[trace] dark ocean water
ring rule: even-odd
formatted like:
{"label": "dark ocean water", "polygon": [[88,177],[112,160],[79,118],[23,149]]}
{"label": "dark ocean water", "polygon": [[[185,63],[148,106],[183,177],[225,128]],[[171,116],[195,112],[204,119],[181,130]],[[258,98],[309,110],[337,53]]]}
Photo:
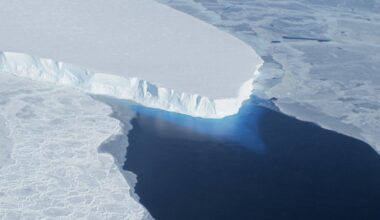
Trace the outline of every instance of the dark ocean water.
{"label": "dark ocean water", "polygon": [[149,210],[153,217],[159,220],[182,219],[269,219],[304,220],[355,219],[376,220],[380,219],[380,156],[368,145],[360,141],[319,127],[311,123],[303,122],[270,109],[258,106],[251,102],[246,104],[238,115],[220,120],[209,120],[189,117],[177,114],[134,106],[137,115],[132,122],[134,127],[129,134],[128,158],[124,167],[138,175],[138,182],[135,189],[140,198],[140,202]]}

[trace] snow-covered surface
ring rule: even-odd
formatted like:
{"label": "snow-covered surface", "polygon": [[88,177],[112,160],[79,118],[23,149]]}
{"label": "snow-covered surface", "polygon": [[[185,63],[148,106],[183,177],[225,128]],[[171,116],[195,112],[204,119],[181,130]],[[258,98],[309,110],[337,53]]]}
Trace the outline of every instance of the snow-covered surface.
{"label": "snow-covered surface", "polygon": [[50,58],[88,68],[101,72],[116,74],[125,77],[136,77],[150,82],[158,86],[190,94],[195,94],[214,99],[235,98],[242,84],[251,78],[262,62],[253,49],[238,39],[208,24],[193,17],[151,0],[94,0],[90,2],[79,0],[70,1],[62,0],[47,1],[43,0],[0,0],[0,50],[20,52],[36,56]]}
{"label": "snow-covered surface", "polygon": [[260,74],[254,83],[254,94],[267,98],[277,97],[276,103],[281,111],[301,119],[314,122],[324,127],[364,140],[380,152],[380,1],[374,0],[303,0],[297,1],[289,0],[285,1],[269,0],[220,0],[216,1],[200,0],[157,0],[190,14],[233,34],[253,47],[265,62],[260,70]]}
{"label": "snow-covered surface", "polygon": [[[36,82],[6,74],[0,73],[0,138],[1,144],[0,153],[0,213],[1,219],[144,219],[151,218],[145,208],[134,199],[130,193],[130,186],[111,155],[99,152],[98,148],[106,139],[123,131],[118,121],[108,116],[111,112],[110,107],[94,100],[87,95],[71,88]],[[4,148],[8,154],[3,155]],[[4,161],[3,157],[9,158]]]}

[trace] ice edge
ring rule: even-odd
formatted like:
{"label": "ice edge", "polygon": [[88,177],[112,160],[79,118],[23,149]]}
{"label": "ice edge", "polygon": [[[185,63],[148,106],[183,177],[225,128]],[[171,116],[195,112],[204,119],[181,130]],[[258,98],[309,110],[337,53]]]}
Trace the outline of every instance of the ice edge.
{"label": "ice edge", "polygon": [[22,77],[70,86],[87,93],[99,95],[107,95],[115,98],[132,100],[145,106],[188,115],[196,117],[211,118],[223,118],[223,117],[236,114],[239,110],[243,102],[249,98],[253,89],[253,82],[259,73],[259,69],[263,63],[262,59],[256,66],[256,69],[252,71],[252,78],[246,81],[240,88],[236,98],[213,99],[195,94],[184,93],[161,87],[144,80],[133,77],[127,78],[116,75],[96,72],[88,69],[51,59],[37,57],[21,53],[0,51],[0,71],[10,73]]}

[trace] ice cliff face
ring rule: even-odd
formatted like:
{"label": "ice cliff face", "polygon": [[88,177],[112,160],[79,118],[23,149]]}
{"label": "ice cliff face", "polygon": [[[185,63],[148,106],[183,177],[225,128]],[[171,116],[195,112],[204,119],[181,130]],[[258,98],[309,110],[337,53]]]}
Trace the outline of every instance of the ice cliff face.
{"label": "ice cliff face", "polygon": [[213,99],[194,94],[184,93],[171,89],[158,86],[141,79],[133,78],[127,78],[122,76],[96,72],[73,65],[49,59],[41,58],[19,53],[9,52],[0,52],[0,72],[12,73],[18,76],[43,81],[71,86],[87,93],[94,94],[108,95],[116,98],[132,100],[140,104],[147,106],[199,117],[215,118],[219,118],[237,113],[243,101],[249,98],[251,93],[254,76],[258,74],[258,71],[252,74],[252,79],[247,80],[242,86],[236,98],[217,99]]}

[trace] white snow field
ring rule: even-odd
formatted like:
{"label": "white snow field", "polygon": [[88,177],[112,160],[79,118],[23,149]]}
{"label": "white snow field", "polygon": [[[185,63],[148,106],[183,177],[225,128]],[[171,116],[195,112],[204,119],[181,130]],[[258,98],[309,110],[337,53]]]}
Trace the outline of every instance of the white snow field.
{"label": "white snow field", "polygon": [[119,134],[122,130],[119,121],[108,116],[111,112],[110,107],[91,98],[87,95],[71,88],[32,81],[0,72],[0,203],[0,219],[138,219],[150,219],[151,217],[144,207],[133,198],[133,191],[111,155],[98,152],[99,145],[111,136]]}
{"label": "white snow field", "polygon": [[[139,97],[134,100],[145,105],[195,116],[210,117],[221,117],[236,113],[244,100],[248,98],[251,93],[254,75],[262,64],[262,60],[251,47],[231,35],[221,31],[215,27],[186,14],[151,0],[95,0],[90,2],[78,0],[71,1],[59,0],[52,1],[40,0],[14,0],[10,1],[0,0],[0,50],[18,52],[33,55],[33,58],[20,56],[12,56],[12,63],[16,62],[24,67],[31,65],[39,71],[38,57],[42,57],[73,64],[93,70],[98,73],[114,74],[119,77],[102,74],[96,74],[96,92],[110,95],[114,92],[126,94],[132,89],[139,89],[143,97]],[[84,72],[71,72],[75,75]],[[130,93],[127,98],[134,98]],[[134,79],[146,80],[148,83]]]}
{"label": "white snow field", "polygon": [[252,46],[263,59],[264,63],[257,78],[254,82],[254,94],[266,98],[277,98],[275,102],[282,112],[292,115],[300,119],[314,122],[324,127],[362,140],[368,143],[380,153],[380,1],[376,0],[288,0],[284,1],[272,0],[220,0],[216,1],[200,0],[159,0],[159,1],[197,17],[234,35]]}

